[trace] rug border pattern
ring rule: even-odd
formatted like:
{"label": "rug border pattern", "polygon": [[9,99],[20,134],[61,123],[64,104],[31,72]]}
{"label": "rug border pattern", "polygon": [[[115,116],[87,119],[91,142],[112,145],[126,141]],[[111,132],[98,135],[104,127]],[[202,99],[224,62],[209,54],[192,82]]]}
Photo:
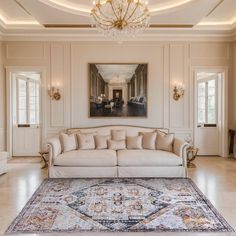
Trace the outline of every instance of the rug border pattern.
{"label": "rug border pattern", "polygon": [[[40,192],[48,182],[55,180],[76,180],[79,178],[68,178],[44,179],[42,183],[38,187],[17,216],[14,219],[6,230],[4,234],[30,234],[53,233],[74,233],[95,232],[99,233],[108,232],[112,233],[113,232],[121,232],[119,233],[125,232],[129,233],[142,232],[151,232],[155,233],[172,232],[177,232],[175,233],[184,232],[198,232],[209,233],[213,232],[218,233],[225,233],[223,232],[231,233],[236,231],[234,229],[226,220],[213,205],[198,187],[191,178],[187,177],[188,178],[167,178],[163,177],[157,178],[143,178],[97,178],[101,180],[104,179],[144,179],[148,180],[153,179],[168,179],[166,180],[177,179],[188,180],[193,188],[202,199],[209,207],[214,214],[217,219],[224,225],[225,229],[220,230],[202,229],[204,230],[198,229],[171,229],[149,230],[136,230],[138,231],[132,230],[133,231],[125,230],[121,230],[117,231],[111,230],[44,230],[36,231],[38,230],[32,231],[14,231],[15,226],[23,215],[24,215],[28,208],[35,199]],[[94,178],[80,178],[83,179],[96,179]]]}

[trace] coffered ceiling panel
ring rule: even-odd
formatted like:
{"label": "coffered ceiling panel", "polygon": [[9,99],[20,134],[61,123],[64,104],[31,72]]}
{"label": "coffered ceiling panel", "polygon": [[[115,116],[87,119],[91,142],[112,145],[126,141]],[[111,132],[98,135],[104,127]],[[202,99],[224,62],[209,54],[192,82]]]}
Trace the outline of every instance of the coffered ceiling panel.
{"label": "coffered ceiling panel", "polygon": [[172,9],[173,10],[169,9],[169,11],[158,12],[151,17],[151,23],[156,24],[190,24],[195,25],[201,21],[203,17],[205,17],[215,6],[219,1],[220,0],[199,0],[197,1],[192,1],[183,5],[176,10]]}
{"label": "coffered ceiling panel", "polygon": [[30,12],[39,23],[44,24],[54,24],[58,23],[59,24],[86,24],[91,23],[90,18],[88,13],[85,17],[83,14],[76,13],[74,12],[72,13],[66,10],[61,10],[57,7],[54,7],[43,2],[36,0],[18,0],[22,6]]}
{"label": "coffered ceiling panel", "polygon": [[9,19],[14,20],[28,19],[32,19],[31,15],[24,10],[23,8],[16,4],[17,3],[13,0],[0,0],[0,10],[1,14],[5,16]]}
{"label": "coffered ceiling panel", "polygon": [[[92,7],[92,1],[88,1],[83,0],[79,1],[71,0],[16,0],[26,9],[34,16],[36,20],[43,24],[64,24],[68,23],[75,24],[91,23],[90,18],[90,11]],[[218,4],[220,0],[168,0],[165,1],[163,0],[156,1],[152,0],[149,4],[152,17],[151,19],[151,23],[158,24],[196,24],[212,10],[216,4]]]}
{"label": "coffered ceiling panel", "polygon": [[220,5],[211,12],[208,16],[203,19],[203,23],[205,20],[205,24],[209,23],[218,24],[233,24],[236,20],[236,0],[223,0],[225,1],[221,1]]}

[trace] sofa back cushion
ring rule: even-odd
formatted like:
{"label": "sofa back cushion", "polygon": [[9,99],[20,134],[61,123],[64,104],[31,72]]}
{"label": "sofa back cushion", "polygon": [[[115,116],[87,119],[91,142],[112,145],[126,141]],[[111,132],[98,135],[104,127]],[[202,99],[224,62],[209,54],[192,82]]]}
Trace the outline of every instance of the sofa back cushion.
{"label": "sofa back cushion", "polygon": [[78,139],[78,143],[79,149],[84,150],[90,150],[95,149],[95,145],[94,134],[92,133],[86,133],[88,134],[82,133],[78,133],[80,134],[77,134]]}
{"label": "sofa back cushion", "polygon": [[142,149],[142,142],[143,136],[139,135],[141,136],[130,136],[126,137],[126,145],[127,149]]}
{"label": "sofa back cushion", "polygon": [[168,133],[168,129],[160,129],[156,128],[140,127],[124,125],[107,125],[105,126],[96,127],[84,128],[75,128],[67,129],[67,133],[75,133],[79,132],[84,133],[90,133],[95,132],[99,135],[111,135],[111,130],[125,130],[126,136],[138,136],[139,134],[139,132],[152,132],[158,130],[162,131],[163,132]]}
{"label": "sofa back cushion", "polygon": [[126,138],[126,134],[125,130],[111,130],[111,139],[116,141],[125,140]]}
{"label": "sofa back cushion", "polygon": [[174,134],[171,133],[167,134],[163,132],[157,131],[156,145],[156,149],[158,150],[162,150],[170,152],[174,151],[173,150]]}
{"label": "sofa back cushion", "polygon": [[96,135],[94,136],[95,140],[96,149],[100,150],[105,149],[109,148],[108,147],[108,143],[107,143],[110,138],[111,138],[110,135]]}
{"label": "sofa back cushion", "polygon": [[116,150],[114,151],[126,149],[126,144],[125,140],[108,140],[108,148],[111,150]]}
{"label": "sofa back cushion", "polygon": [[141,134],[143,138],[142,143],[143,150],[144,149],[155,150],[156,148],[156,142],[157,132],[140,132],[140,136]]}
{"label": "sofa back cushion", "polygon": [[76,135],[74,134],[69,135],[64,133],[61,133],[60,136],[61,145],[62,149],[62,152],[66,152],[76,150],[78,146],[77,141]]}

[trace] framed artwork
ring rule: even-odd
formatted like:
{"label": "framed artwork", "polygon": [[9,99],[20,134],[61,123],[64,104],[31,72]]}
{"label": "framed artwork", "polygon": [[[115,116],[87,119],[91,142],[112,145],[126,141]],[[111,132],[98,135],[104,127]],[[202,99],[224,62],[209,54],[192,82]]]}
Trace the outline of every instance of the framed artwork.
{"label": "framed artwork", "polygon": [[147,117],[148,74],[148,63],[91,63],[89,65],[89,117],[119,117],[123,118],[134,117]]}

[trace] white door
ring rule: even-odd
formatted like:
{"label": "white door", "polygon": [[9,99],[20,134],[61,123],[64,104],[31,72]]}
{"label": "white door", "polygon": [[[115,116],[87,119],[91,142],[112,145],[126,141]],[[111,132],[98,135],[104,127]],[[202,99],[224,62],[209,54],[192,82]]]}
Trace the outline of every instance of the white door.
{"label": "white door", "polygon": [[196,96],[195,101],[195,115],[196,113],[195,122],[195,135],[194,140],[195,146],[199,148],[199,155],[220,155],[221,150],[220,149],[220,129],[219,122],[221,113],[220,112],[220,106],[219,95],[220,91],[221,79],[222,73],[206,72],[197,72],[196,75],[195,88],[196,88],[195,92]]}
{"label": "white door", "polygon": [[19,73],[14,76],[13,87],[13,102],[13,109],[14,107],[13,116],[13,138],[12,142],[13,146],[13,156],[38,156],[40,149],[40,86],[40,74],[31,73],[27,72],[28,73]]}

